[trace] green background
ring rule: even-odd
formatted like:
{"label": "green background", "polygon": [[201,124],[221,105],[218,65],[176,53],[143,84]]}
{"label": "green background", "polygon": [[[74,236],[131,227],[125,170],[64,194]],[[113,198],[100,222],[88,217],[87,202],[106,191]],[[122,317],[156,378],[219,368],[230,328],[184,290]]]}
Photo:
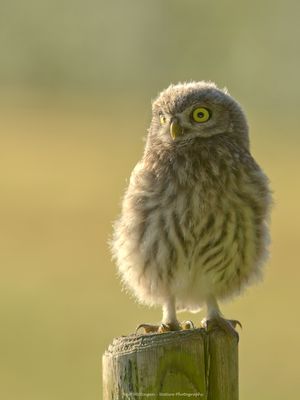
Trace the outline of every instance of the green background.
{"label": "green background", "polygon": [[[244,323],[240,338],[240,396],[242,400],[258,399],[273,400],[298,398],[299,392],[299,282],[300,274],[298,250],[300,236],[299,135],[300,6],[298,1],[266,1],[136,0],[117,1],[41,0],[13,1],[3,0],[0,7],[0,203],[0,257],[1,265],[0,300],[0,398],[7,400],[58,400],[101,399],[101,354],[115,336],[131,333],[139,323],[160,321],[161,311],[140,306],[121,289],[107,246],[113,221],[119,213],[121,200],[131,170],[141,156],[144,138],[151,116],[151,99],[171,82],[207,79],[226,87],[246,110],[251,130],[252,152],[271,179],[275,202],[272,220],[272,248],[263,283],[250,289],[241,297],[222,306],[223,313]],[[197,326],[203,317],[203,313],[196,315],[182,314],[181,319],[192,318]]]}

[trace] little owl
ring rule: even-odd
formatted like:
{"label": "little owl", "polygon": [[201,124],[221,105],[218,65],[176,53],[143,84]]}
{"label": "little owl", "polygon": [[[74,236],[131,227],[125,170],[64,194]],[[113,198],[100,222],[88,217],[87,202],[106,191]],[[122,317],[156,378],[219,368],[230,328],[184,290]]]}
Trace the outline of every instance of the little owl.
{"label": "little owl", "polygon": [[267,223],[271,199],[267,178],[250,153],[247,121],[241,107],[225,90],[219,90],[214,83],[201,81],[172,85],[162,92],[153,103],[152,118],[143,156],[134,169],[123,200],[121,216],[114,225],[112,251],[125,286],[131,290],[140,302],[149,305],[161,305],[163,310],[162,325],[141,324],[146,332],[177,330],[191,325],[178,323],[176,311],[198,311],[203,305],[207,305],[207,319],[227,331],[233,332],[237,321],[224,320],[217,302],[238,294],[261,275],[262,265],[267,256],[268,233]]}

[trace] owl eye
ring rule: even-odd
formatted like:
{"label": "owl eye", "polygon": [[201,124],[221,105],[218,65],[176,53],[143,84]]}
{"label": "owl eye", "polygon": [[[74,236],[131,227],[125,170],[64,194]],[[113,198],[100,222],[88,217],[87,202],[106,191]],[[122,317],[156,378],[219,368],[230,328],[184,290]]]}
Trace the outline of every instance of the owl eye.
{"label": "owl eye", "polygon": [[209,120],[211,116],[211,112],[207,108],[201,107],[194,109],[191,116],[192,116],[192,119],[196,122],[201,123],[205,122]]}
{"label": "owl eye", "polygon": [[167,118],[162,114],[160,114],[159,118],[160,116],[160,124],[162,125],[166,124],[167,120]]}

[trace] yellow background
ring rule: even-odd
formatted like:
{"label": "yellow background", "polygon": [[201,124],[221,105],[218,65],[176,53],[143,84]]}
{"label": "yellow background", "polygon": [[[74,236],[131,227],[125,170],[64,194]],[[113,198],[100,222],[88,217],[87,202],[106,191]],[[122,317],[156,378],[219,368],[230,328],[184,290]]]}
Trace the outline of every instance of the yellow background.
{"label": "yellow background", "polygon": [[[263,400],[296,399],[299,395],[299,282],[300,274],[298,250],[300,237],[298,208],[300,203],[299,174],[299,127],[300,13],[298,0],[260,1],[140,0],[115,1],[28,0],[24,2],[2,2],[0,12],[0,172],[0,245],[1,271],[0,294],[0,398],[7,400],[71,400],[101,399],[101,355],[113,337],[132,332],[138,323],[159,321],[162,312],[139,306],[121,290],[107,246],[113,220],[118,216],[122,195],[132,168],[141,156],[144,138],[151,116],[150,100],[171,82],[207,79],[227,88],[246,110],[251,130],[252,152],[271,179],[275,202],[272,218],[272,248],[263,283],[248,290],[242,297],[221,307],[226,317],[239,319],[243,324],[240,340],[240,396],[242,400]],[[191,316],[196,324],[203,318],[202,314]]]}

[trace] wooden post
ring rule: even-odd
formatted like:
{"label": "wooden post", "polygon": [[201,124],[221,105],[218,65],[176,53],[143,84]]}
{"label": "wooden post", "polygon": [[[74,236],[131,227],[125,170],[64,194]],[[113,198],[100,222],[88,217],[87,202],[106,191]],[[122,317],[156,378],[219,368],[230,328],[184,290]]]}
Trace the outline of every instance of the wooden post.
{"label": "wooden post", "polygon": [[158,334],[132,335],[115,339],[103,356],[103,400],[170,399],[176,400],[191,398],[205,400],[238,400],[238,341],[236,337],[227,334],[219,329],[196,329]]}

